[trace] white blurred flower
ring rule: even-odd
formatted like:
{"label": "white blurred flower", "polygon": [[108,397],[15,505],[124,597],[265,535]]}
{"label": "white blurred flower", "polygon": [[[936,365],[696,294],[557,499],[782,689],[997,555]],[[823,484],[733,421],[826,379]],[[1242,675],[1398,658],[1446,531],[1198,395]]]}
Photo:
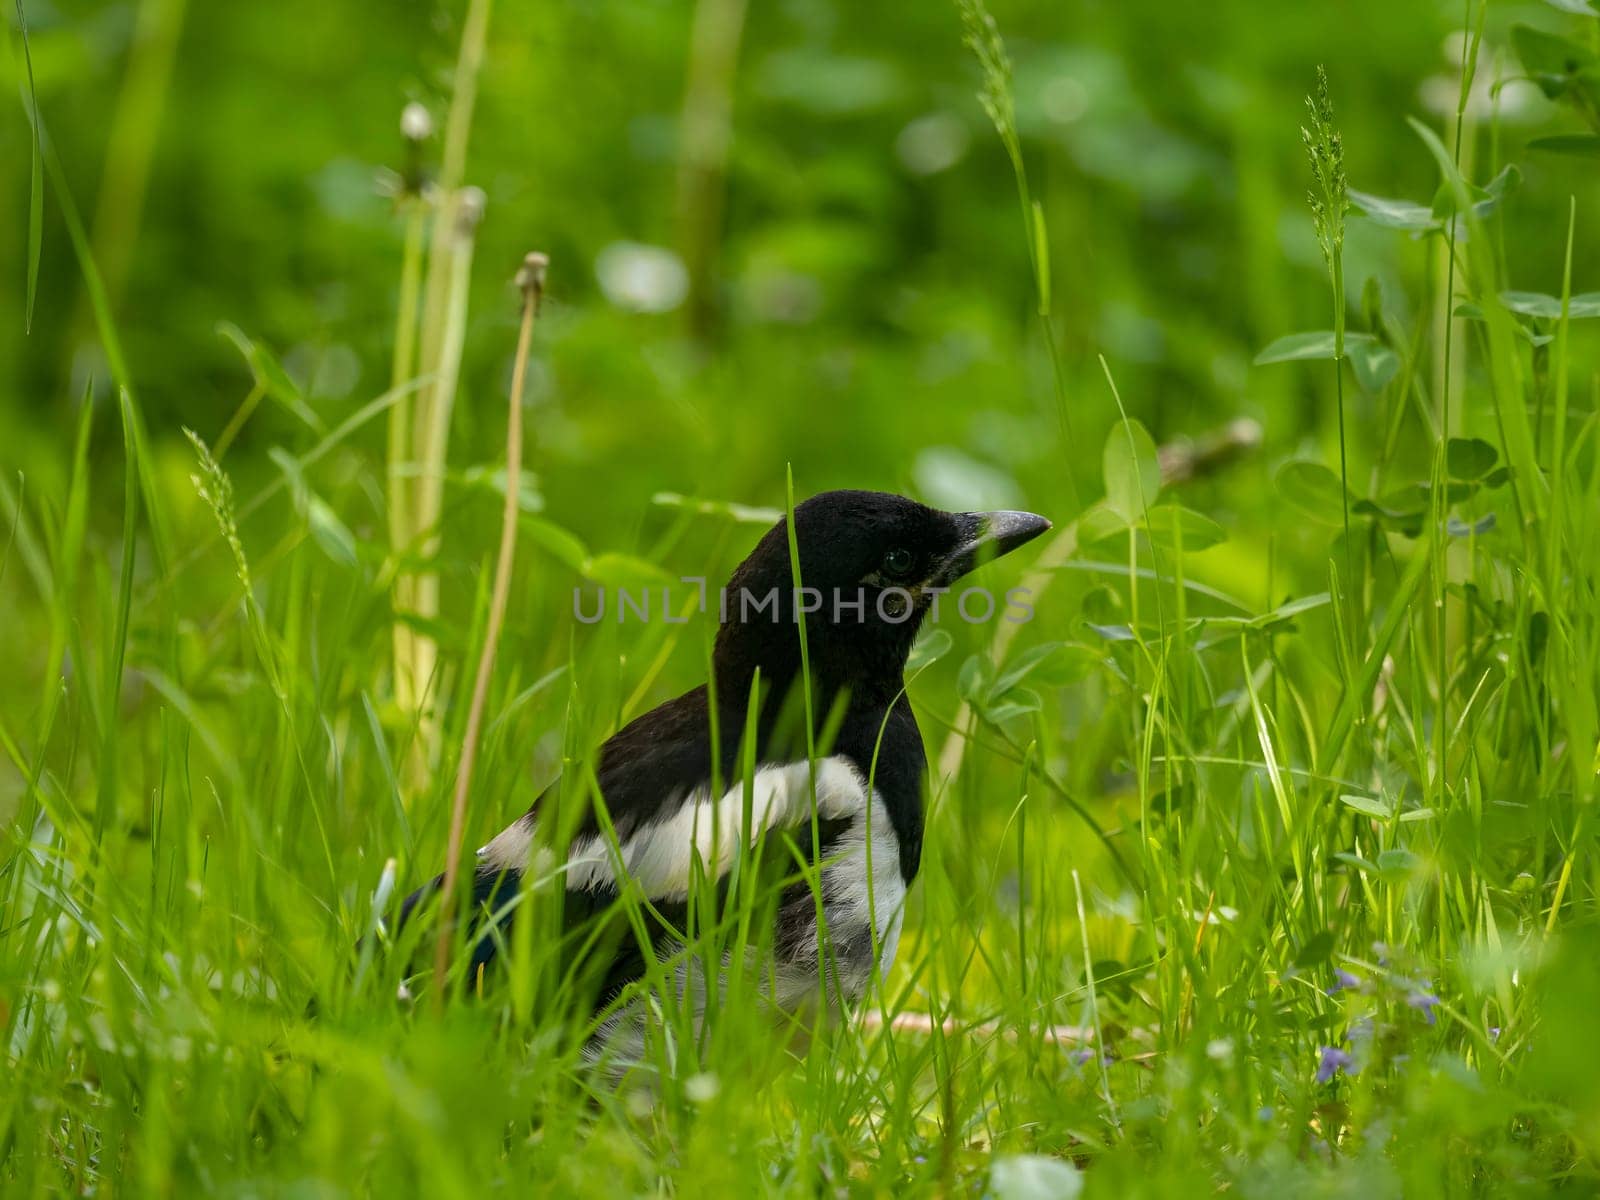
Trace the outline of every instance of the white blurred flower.
{"label": "white blurred flower", "polygon": [[697,1073],[684,1081],[684,1093],[691,1102],[701,1105],[706,1104],[716,1097],[720,1089],[719,1077],[711,1073]]}
{"label": "white blurred flower", "polygon": [[951,446],[932,446],[919,451],[913,466],[913,477],[919,490],[932,504],[953,511],[970,511],[1019,507],[1022,497],[1016,481],[1002,469],[976,459],[962,450]]}
{"label": "white blurred flower", "polygon": [[955,165],[966,153],[969,141],[968,131],[961,121],[948,113],[935,112],[912,120],[900,132],[895,141],[896,155],[909,172],[924,176],[939,173]]}
{"label": "white blurred flower", "polygon": [[996,1158],[991,1166],[990,1189],[999,1200],[1071,1200],[1081,1194],[1083,1183],[1081,1174],[1072,1164],[1049,1156],[1034,1154],[1015,1154]]}
{"label": "white blurred flower", "polygon": [[[1502,82],[1498,100],[1498,118],[1504,122],[1514,124],[1528,124],[1542,119],[1548,106],[1535,84],[1527,80],[1513,79]],[[1459,78],[1437,73],[1423,80],[1418,88],[1419,100],[1425,108],[1439,116],[1453,118],[1459,101]],[[1480,72],[1468,92],[1467,114],[1474,119],[1486,120],[1497,113],[1492,80]]]}
{"label": "white blurred flower", "polygon": [[1070,124],[1084,115],[1088,107],[1088,91],[1079,80],[1070,76],[1058,75],[1045,84],[1040,94],[1042,106],[1047,116],[1053,121],[1060,124]]}
{"label": "white blurred flower", "polygon": [[433,119],[430,112],[423,104],[414,101],[405,105],[401,115],[400,128],[403,136],[408,140],[415,142],[424,141],[432,135],[434,128]]}
{"label": "white blurred flower", "polygon": [[776,268],[752,271],[739,285],[740,296],[744,305],[757,320],[791,324],[803,324],[815,319],[822,307],[824,298],[822,286],[814,277],[802,273]]}
{"label": "white blurred flower", "polygon": [[595,268],[597,279],[608,300],[618,307],[632,312],[657,313],[670,311],[680,305],[686,297],[689,284],[688,273],[680,258],[670,250],[661,247],[625,241],[609,244],[597,256]]}
{"label": "white blurred flower", "polygon": [[[1514,57],[1499,68],[1491,62],[1489,53],[1481,53],[1472,85],[1468,94],[1466,112],[1472,118],[1486,120],[1497,112],[1502,121],[1514,124],[1526,124],[1545,119],[1551,106],[1533,82],[1523,77]],[[1467,45],[1467,33],[1458,30],[1446,35],[1441,48],[1444,61],[1451,65],[1452,70],[1426,77],[1418,87],[1419,100],[1426,109],[1442,117],[1454,117],[1460,100],[1460,68]],[[1496,77],[1501,79],[1498,103],[1494,94]]]}

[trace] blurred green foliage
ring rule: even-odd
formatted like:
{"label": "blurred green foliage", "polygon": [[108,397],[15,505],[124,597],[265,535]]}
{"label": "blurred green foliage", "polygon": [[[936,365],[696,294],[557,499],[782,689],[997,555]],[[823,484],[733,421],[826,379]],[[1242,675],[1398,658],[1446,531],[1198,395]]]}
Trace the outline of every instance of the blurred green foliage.
{"label": "blurred green foliage", "polygon": [[[909,488],[940,469],[929,449],[953,446],[975,465],[967,477],[1022,493],[1084,468],[1057,435],[1007,164],[974,99],[977,82],[952,4],[857,8],[799,1],[752,7],[737,68],[717,338],[709,348],[685,340],[683,314],[626,314],[607,304],[594,278],[597,258],[617,241],[677,246],[677,151],[689,31],[687,13],[664,3],[502,7],[496,14],[467,175],[487,191],[458,439],[470,459],[492,454],[515,311],[508,279],[525,247],[548,249],[554,262],[548,363],[537,384],[536,460],[554,507],[586,534],[608,533],[660,488],[772,501],[786,460],[806,491],[846,483]],[[996,7],[1016,65],[1017,117],[1051,231],[1057,336],[1067,369],[1074,434],[1097,447],[1113,413],[1092,355],[1111,359],[1130,407],[1161,438],[1199,432],[1241,413],[1264,422],[1270,459],[1329,433],[1316,378],[1249,369],[1253,353],[1282,332],[1324,325],[1297,132],[1313,63],[1330,67],[1354,185],[1384,195],[1431,196],[1433,171],[1399,117],[1454,107],[1449,35],[1461,25],[1460,5],[1356,3],[1336,9],[1232,2],[1200,6],[1119,3]],[[454,6],[194,5],[29,4],[39,103],[85,213],[123,198],[97,199],[132,48],[149,22],[178,25],[170,80],[146,113],[154,124],[148,183],[115,305],[142,402],[159,440],[186,424],[213,438],[247,387],[237,354],[213,331],[225,319],[278,352],[327,418],[382,390],[398,269],[399,228],[374,179],[404,160],[397,115],[409,98],[443,112],[459,14]],[[67,244],[51,205],[35,335],[0,321],[0,432],[16,460],[48,470],[87,378],[106,390]],[[1515,286],[1551,292],[1558,277],[1565,194],[1594,186],[1584,163],[1502,146],[1532,175],[1517,204]],[[1358,223],[1351,229],[1351,290],[1375,275],[1396,307],[1424,251]],[[15,108],[0,127],[0,156],[19,167],[29,159],[26,114]],[[294,435],[293,420],[269,410],[244,436],[247,453]],[[27,193],[20,180],[0,197],[3,228],[25,230]],[[1508,131],[1545,130],[1544,102],[1514,87],[1505,106],[1534,112]],[[1491,12],[1491,35],[1517,17],[1560,22],[1544,5],[1505,6]],[[0,243],[0,278],[23,279],[25,240]],[[1594,276],[1581,242],[1576,279]]]}
{"label": "blurred green foliage", "polygon": [[[344,957],[391,889],[431,874],[443,843],[443,783],[404,813],[395,782],[407,729],[392,707],[383,420],[329,438],[388,388],[404,238],[395,173],[437,169],[439,135],[411,162],[399,115],[413,101],[445,121],[464,5],[24,1],[45,145],[87,226],[149,446],[132,454],[55,178],[46,178],[38,293],[27,331],[33,129],[16,14],[0,74],[23,103],[0,108],[0,518],[0,603],[0,901],[0,1020],[23,1091],[0,1101],[0,1173],[21,1195],[95,1186],[128,1163],[148,1193],[316,1176],[327,1189],[461,1192],[491,1175],[579,1192],[706,1188],[941,1193],[1026,1177],[1027,1163],[989,1173],[989,1153],[1034,1150],[1083,1165],[1095,1195],[1526,1192],[1595,1178],[1598,1061],[1582,1030],[1599,992],[1588,929],[1600,883],[1592,847],[1596,444],[1595,17],[1582,0],[1490,4],[1458,147],[1453,138],[1471,4],[999,2],[1022,155],[1047,238],[1020,207],[1012,163],[977,97],[984,82],[956,5],[642,0],[495,6],[463,181],[485,190],[446,492],[437,637],[454,698],[473,651],[504,478],[502,432],[523,252],[552,257],[529,388],[521,553],[472,827],[492,831],[584,741],[704,676],[704,627],[575,627],[572,587],[725,572],[749,545],[783,495],[848,485],[903,491],[944,507],[1030,507],[1077,531],[1017,649],[955,624],[912,689],[934,758],[966,714],[983,719],[934,824],[896,984],[938,1019],[1013,1022],[971,1054],[967,1034],[828,1042],[771,1088],[724,1070],[721,1094],[667,1088],[658,1118],[584,1091],[550,1029],[527,1029],[490,1004],[408,1024],[382,981],[351,985]],[[1299,129],[1323,63],[1354,201],[1344,235],[1348,479],[1342,482],[1329,293]],[[1039,1021],[1093,1019],[1108,1062],[1032,1038]],[[1408,116],[1442,133],[1478,225],[1451,221],[1453,191]],[[729,118],[726,161],[691,154],[695,96]],[[238,545],[217,539],[223,470],[233,483]],[[1518,487],[1553,497],[1549,521],[1522,513]],[[185,427],[218,449],[222,467],[201,472]],[[1572,320],[1559,322],[1570,212]],[[1505,434],[1506,411],[1527,415],[1531,452]],[[1477,293],[1492,263],[1506,311]],[[1103,852],[1085,813],[1140,871]],[[332,997],[326,1022],[302,1017],[311,996]],[[1051,311],[1038,318],[1040,247]]]}

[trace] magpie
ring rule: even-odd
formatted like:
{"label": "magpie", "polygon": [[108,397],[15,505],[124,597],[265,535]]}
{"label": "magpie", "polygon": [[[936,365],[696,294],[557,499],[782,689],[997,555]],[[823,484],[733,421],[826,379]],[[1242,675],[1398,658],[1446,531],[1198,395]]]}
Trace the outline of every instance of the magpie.
{"label": "magpie", "polygon": [[[642,1053],[649,1005],[622,993],[646,973],[647,960],[688,962],[682,930],[697,888],[727,887],[738,861],[796,863],[765,912],[761,996],[784,1013],[796,1013],[820,993],[828,1004],[859,1000],[878,965],[886,972],[896,951],[906,891],[918,873],[923,840],[925,753],[903,680],[907,658],[923,618],[950,586],[981,563],[1017,548],[1051,527],[1045,518],[1022,511],[946,513],[894,494],[843,489],[817,494],[792,510],[799,572],[793,570],[787,517],[766,532],[720,593],[710,681],[630,721],[602,745],[576,812],[558,780],[519,818],[478,851],[472,887],[471,977],[477,978],[506,946],[520,888],[557,883],[563,904],[556,928],[590,981],[597,1013],[612,1005],[591,1043],[625,1059]],[[674,969],[681,1000],[703,1007],[706,978],[683,964]],[[620,918],[618,897],[630,887],[651,919],[646,926]],[[403,902],[401,923],[441,887],[442,875]]]}

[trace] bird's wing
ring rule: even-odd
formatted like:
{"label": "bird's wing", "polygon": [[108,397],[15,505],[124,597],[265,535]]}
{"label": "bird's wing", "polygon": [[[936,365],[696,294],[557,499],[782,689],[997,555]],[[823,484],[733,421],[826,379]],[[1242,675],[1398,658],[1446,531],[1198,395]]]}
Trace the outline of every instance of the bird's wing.
{"label": "bird's wing", "polygon": [[742,847],[753,847],[766,835],[775,831],[797,832],[810,826],[814,794],[817,820],[828,825],[857,816],[866,805],[866,785],[855,765],[843,757],[830,757],[815,763],[814,793],[812,764],[806,761],[758,766],[748,784],[737,782],[715,795],[703,785],[660,809],[647,820],[635,824],[626,837],[595,833],[572,842],[565,867],[567,891],[616,895],[620,876],[637,883],[646,897],[660,902],[686,899],[699,861],[707,878],[720,879],[731,869]]}
{"label": "bird's wing", "polygon": [[[481,924],[472,955],[474,968],[491,960],[504,936],[504,911],[529,870],[539,878],[563,878],[569,927],[611,908],[628,882],[636,882],[646,899],[667,912],[685,903],[696,875],[721,882],[745,847],[754,848],[771,833],[791,834],[804,859],[812,858],[810,829],[815,811],[821,853],[826,857],[833,843],[870,804],[868,785],[857,763],[846,755],[760,763],[748,781],[736,777],[738,728],[722,731],[722,779],[734,781],[713,792],[710,779],[711,737],[705,689],[701,688],[663,705],[624,727],[601,748],[595,778],[608,820],[602,821],[589,801],[560,863],[538,842],[541,813],[551,801],[550,792],[480,850],[472,888]],[[401,922],[441,883],[438,879],[406,900]],[[792,862],[792,854],[760,854],[767,863]]]}

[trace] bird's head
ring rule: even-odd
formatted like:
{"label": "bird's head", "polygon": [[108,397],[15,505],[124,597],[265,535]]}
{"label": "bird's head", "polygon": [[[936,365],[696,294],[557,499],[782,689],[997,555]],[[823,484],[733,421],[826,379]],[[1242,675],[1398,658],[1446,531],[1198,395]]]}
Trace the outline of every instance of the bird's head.
{"label": "bird's head", "polygon": [[[720,685],[743,691],[757,666],[767,681],[780,687],[797,675],[800,663],[798,619],[804,617],[811,671],[825,686],[865,690],[898,689],[906,659],[922,619],[947,589],[978,566],[1022,545],[1051,527],[1045,518],[1022,511],[946,513],[893,494],[845,490],[820,493],[794,508],[799,580],[792,571],[787,518],[770,529],[732,576],[723,594],[716,657]],[[956,613],[955,596],[949,596],[940,616]],[[997,598],[992,617],[1005,610],[1004,598]]]}

